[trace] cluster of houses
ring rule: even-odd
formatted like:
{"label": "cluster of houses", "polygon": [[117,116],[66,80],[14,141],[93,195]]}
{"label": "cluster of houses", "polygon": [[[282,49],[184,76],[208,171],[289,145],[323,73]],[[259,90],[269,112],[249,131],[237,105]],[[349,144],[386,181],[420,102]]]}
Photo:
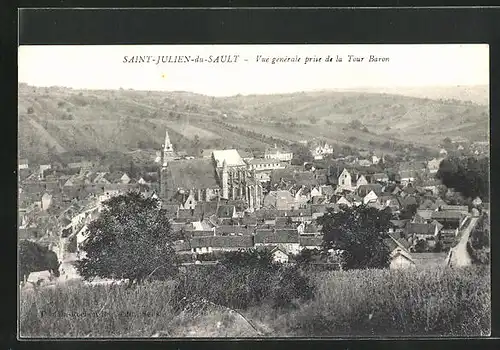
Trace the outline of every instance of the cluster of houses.
{"label": "cluster of houses", "polygon": [[[211,150],[209,158],[205,151],[200,159],[178,159],[166,132],[165,143],[159,155],[159,171],[133,176],[124,172],[98,171],[92,163],[83,161],[69,164],[64,171],[45,164],[32,171],[24,158],[19,160],[19,237],[44,242],[54,247],[61,259],[68,253],[79,253],[80,245],[86,238],[86,225],[98,215],[105,199],[133,190],[158,199],[171,219],[172,230],[182,233],[183,239],[176,243],[176,250],[181,254],[198,254],[264,247],[271,248],[276,261],[285,262],[304,249],[321,249],[322,234],[316,220],[329,210],[340,211],[343,206],[352,207],[363,205],[391,212],[393,218],[386,243],[391,253],[391,268],[418,265],[419,257],[426,263],[438,258],[444,260],[443,255],[455,243],[460,231],[470,218],[489,205],[476,198],[475,208],[447,205],[438,195],[439,180],[433,179],[443,158],[435,158],[425,162],[408,162],[400,164],[400,171],[391,180],[387,173],[371,173],[359,169],[359,158],[353,165],[340,168],[317,169],[289,165],[294,153],[276,146],[266,149],[262,159],[234,150]],[[311,150],[316,160],[334,152],[329,144],[320,144]],[[384,159],[368,153],[363,160],[369,165],[377,164]]]}

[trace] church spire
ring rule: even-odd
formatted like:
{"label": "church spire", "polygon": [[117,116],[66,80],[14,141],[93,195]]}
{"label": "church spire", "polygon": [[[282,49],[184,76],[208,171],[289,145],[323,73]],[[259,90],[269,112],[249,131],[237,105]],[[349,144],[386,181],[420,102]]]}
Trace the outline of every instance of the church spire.
{"label": "church spire", "polygon": [[172,143],[170,141],[168,130],[166,130],[164,143],[162,146],[163,150],[162,151],[162,164],[164,167],[167,166],[168,161],[174,158],[174,152]]}

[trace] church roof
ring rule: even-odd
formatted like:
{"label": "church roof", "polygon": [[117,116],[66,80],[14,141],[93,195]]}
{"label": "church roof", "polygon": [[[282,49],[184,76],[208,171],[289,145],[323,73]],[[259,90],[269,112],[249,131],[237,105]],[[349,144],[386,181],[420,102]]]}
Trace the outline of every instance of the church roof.
{"label": "church roof", "polygon": [[229,149],[231,150],[214,150],[213,152],[213,156],[217,167],[222,167],[224,161],[226,162],[227,166],[231,167],[232,166],[245,166],[246,164],[242,158],[241,157],[237,150],[233,149]]}
{"label": "church roof", "polygon": [[210,160],[208,159],[194,159],[190,160],[174,160],[169,162],[164,175],[162,181],[166,187],[176,190],[177,189],[195,189],[218,188],[218,185],[215,171]]}

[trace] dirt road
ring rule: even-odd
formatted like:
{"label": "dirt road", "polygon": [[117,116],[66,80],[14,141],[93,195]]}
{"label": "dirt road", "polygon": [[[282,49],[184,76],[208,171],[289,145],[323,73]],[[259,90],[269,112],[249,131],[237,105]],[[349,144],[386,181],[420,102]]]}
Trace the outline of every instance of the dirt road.
{"label": "dirt road", "polygon": [[476,225],[479,218],[477,217],[472,217],[469,223],[466,227],[461,230],[460,235],[460,241],[455,247],[451,248],[451,254],[450,261],[449,265],[454,267],[457,266],[466,266],[471,265],[472,261],[470,256],[467,250],[467,243],[469,239],[470,234]]}

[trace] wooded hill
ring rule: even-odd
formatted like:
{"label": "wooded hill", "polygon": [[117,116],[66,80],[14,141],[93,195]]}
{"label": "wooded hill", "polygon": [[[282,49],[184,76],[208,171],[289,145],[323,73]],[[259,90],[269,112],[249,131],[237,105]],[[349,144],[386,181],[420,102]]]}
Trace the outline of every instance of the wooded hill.
{"label": "wooded hill", "polygon": [[168,129],[175,148],[190,153],[195,149],[212,148],[263,149],[270,144],[316,139],[325,140],[337,146],[349,146],[354,148],[381,149],[388,153],[388,144],[408,144],[436,148],[445,137],[461,137],[471,141],[488,141],[489,113],[488,106],[466,101],[452,100],[435,100],[382,93],[325,91],[272,95],[254,95],[217,98],[186,92],[151,92],[128,90],[77,90],[61,87],[32,87],[20,82],[18,95],[19,141],[20,156],[31,158],[41,154],[70,152],[93,149],[97,149],[103,152],[116,151],[125,153],[138,149],[149,150],[158,149],[163,141],[165,129]]}

